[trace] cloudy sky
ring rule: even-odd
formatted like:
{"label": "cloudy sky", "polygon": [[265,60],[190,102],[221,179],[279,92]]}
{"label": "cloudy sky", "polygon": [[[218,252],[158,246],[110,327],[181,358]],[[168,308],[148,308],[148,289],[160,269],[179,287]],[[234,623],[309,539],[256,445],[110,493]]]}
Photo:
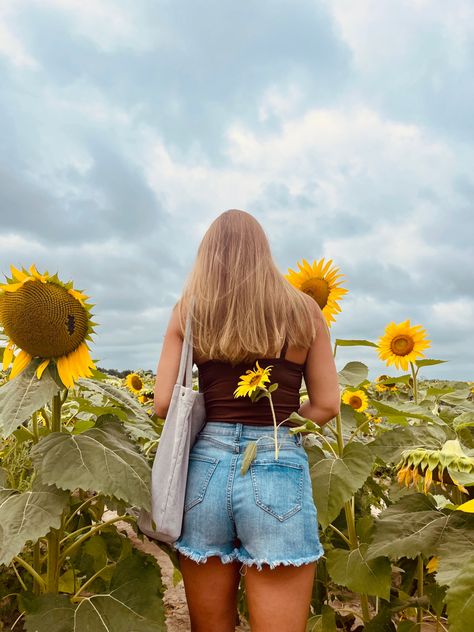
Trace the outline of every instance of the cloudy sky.
{"label": "cloudy sky", "polygon": [[[265,228],[279,270],[297,269],[297,261],[331,257],[344,275],[345,298],[331,337],[378,339],[389,321],[422,324],[433,344],[425,356],[449,361],[420,371],[420,377],[474,380],[474,252],[474,80],[474,6],[471,0],[438,0],[280,0],[236,3],[226,0],[0,0],[0,273],[9,275],[10,264],[55,272],[89,294],[98,327],[91,353],[102,368],[156,370],[166,324],[194,260],[198,243],[211,222],[224,210],[235,207],[251,212]],[[338,368],[353,359],[368,363],[371,379],[387,370],[371,348],[347,348],[338,350]]]}

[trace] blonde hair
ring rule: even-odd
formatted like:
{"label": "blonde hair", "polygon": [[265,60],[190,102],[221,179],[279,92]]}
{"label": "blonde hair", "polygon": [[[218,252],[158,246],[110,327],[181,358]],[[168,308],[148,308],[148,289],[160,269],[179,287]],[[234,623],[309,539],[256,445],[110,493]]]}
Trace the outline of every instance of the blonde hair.
{"label": "blonde hair", "polygon": [[174,307],[178,309],[180,325],[183,333],[190,297],[195,297],[192,316],[193,346],[206,358],[229,362],[233,365],[242,362],[251,362],[262,357],[277,357],[286,336],[289,346],[308,348],[316,334],[316,325],[314,300],[290,284],[274,263],[267,237],[260,223],[250,214],[242,210],[232,209],[221,213],[211,224],[199,245],[195,262],[186,282],[181,297]]}

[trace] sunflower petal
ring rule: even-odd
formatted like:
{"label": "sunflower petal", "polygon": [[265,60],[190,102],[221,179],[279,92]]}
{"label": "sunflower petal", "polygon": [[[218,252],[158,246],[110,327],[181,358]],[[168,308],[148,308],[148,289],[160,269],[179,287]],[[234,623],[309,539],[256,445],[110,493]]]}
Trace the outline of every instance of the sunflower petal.
{"label": "sunflower petal", "polygon": [[70,388],[71,384],[69,371],[69,367],[67,359],[67,356],[61,356],[56,359],[56,362],[59,376],[61,380],[66,388]]}
{"label": "sunflower petal", "polygon": [[21,350],[14,360],[9,378],[11,380],[24,370],[28,365],[32,359],[32,356],[25,351]]}
{"label": "sunflower petal", "polygon": [[51,359],[47,358],[39,365],[36,371],[37,378],[40,379],[44,371],[50,362],[50,360]]}
{"label": "sunflower petal", "polygon": [[5,372],[11,363],[13,358],[13,353],[14,345],[12,341],[9,341],[4,351],[2,368]]}

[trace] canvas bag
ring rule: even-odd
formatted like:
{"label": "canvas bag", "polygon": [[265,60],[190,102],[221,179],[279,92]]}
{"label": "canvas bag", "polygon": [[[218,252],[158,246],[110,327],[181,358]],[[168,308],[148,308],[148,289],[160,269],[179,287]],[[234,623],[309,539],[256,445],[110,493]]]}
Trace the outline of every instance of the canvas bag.
{"label": "canvas bag", "polygon": [[152,508],[150,512],[142,508],[137,519],[137,523],[141,531],[151,538],[164,542],[171,543],[177,540],[181,534],[188,468],[189,454],[199,432],[205,423],[206,415],[203,393],[192,388],[193,347],[192,343],[191,312],[195,300],[191,299],[186,325],[177,382],[174,387],[170,403],[152,467],[151,484]]}

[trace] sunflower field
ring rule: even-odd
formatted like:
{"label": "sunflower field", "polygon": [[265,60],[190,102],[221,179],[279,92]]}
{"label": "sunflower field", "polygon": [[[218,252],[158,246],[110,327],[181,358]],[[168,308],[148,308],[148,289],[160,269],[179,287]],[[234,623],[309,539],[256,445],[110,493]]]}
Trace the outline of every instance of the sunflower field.
{"label": "sunflower field", "polygon": [[[40,274],[33,264],[29,269],[11,267],[11,275],[0,287],[0,571],[0,630],[46,632],[163,631],[168,629],[161,568],[156,558],[135,547],[123,527],[125,523],[139,540],[146,541],[136,522],[141,509],[150,510],[151,467],[164,423],[154,412],[153,380],[141,370],[118,379],[97,368],[88,348],[95,330],[88,296],[54,275]],[[374,381],[368,380],[368,367],[356,358],[338,369],[341,394],[340,414],[323,427],[293,412],[293,432],[302,432],[308,456],[321,540],[326,554],[318,562],[306,632],[391,632],[438,631],[469,632],[474,616],[474,420],[473,383],[418,378],[420,369],[428,370],[444,361],[424,357],[430,343],[423,327],[407,320],[397,323],[390,321],[375,340],[334,338],[335,361],[339,347],[370,347],[386,372],[389,367],[397,375],[380,374]],[[341,276],[331,262],[301,260],[298,273],[289,269],[286,279],[319,303],[329,331],[340,309],[338,302],[347,291],[337,280]],[[258,368],[240,383],[235,395],[271,396],[270,374],[259,372]],[[175,568],[174,581],[182,581],[176,551],[164,543],[158,544]],[[244,627],[249,619],[244,589],[239,586],[238,615]],[[301,404],[309,397],[302,383]]]}

